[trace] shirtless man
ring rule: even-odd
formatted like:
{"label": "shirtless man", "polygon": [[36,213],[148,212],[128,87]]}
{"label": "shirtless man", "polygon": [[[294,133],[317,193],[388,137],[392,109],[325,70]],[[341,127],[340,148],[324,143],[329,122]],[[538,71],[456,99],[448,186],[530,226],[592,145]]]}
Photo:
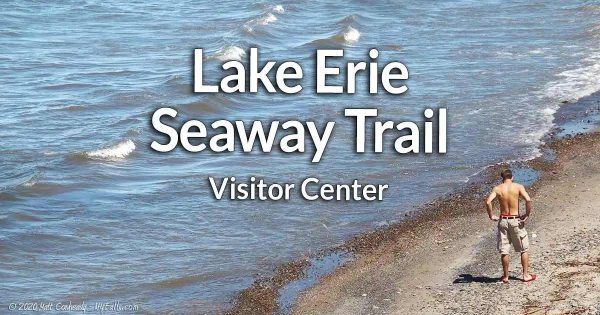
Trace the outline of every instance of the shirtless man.
{"label": "shirtless man", "polygon": [[[512,171],[508,169],[501,172],[503,183],[494,187],[486,202],[488,217],[493,221],[498,221],[498,250],[501,255],[501,259],[503,267],[503,272],[502,283],[508,283],[509,276],[508,274],[509,266],[509,251],[512,244],[515,251],[521,253],[521,262],[523,270],[523,282],[529,282],[535,280],[537,275],[528,273],[529,258],[528,253],[529,242],[527,232],[524,227],[525,223],[531,212],[531,199],[523,185],[512,182]],[[499,218],[492,214],[493,207],[492,202],[497,198],[500,205],[501,214]],[[526,200],[526,214],[523,216],[519,216],[519,200],[520,196]]]}

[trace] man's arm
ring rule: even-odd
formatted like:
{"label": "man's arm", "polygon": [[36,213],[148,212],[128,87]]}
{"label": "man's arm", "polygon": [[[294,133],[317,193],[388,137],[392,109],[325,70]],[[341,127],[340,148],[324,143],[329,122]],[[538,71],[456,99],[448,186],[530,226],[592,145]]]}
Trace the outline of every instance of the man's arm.
{"label": "man's arm", "polygon": [[521,185],[520,188],[520,196],[525,200],[526,204],[526,212],[525,216],[521,218],[522,223],[523,222],[526,221],[529,216],[530,216],[532,208],[532,204],[531,199],[526,190],[525,191],[525,187]]}
{"label": "man's arm", "polygon": [[494,220],[492,213],[493,207],[492,203],[493,201],[497,196],[497,195],[494,188],[486,200],[486,207],[488,215],[490,220]]}

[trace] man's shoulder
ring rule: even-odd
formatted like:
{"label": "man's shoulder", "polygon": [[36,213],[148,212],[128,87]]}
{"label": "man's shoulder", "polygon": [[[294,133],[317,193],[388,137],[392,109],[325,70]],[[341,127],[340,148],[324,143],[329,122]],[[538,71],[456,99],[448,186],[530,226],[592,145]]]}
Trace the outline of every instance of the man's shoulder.
{"label": "man's shoulder", "polygon": [[520,189],[523,189],[524,187],[525,186],[519,183],[514,182],[511,184],[515,186],[513,187],[516,187]]}

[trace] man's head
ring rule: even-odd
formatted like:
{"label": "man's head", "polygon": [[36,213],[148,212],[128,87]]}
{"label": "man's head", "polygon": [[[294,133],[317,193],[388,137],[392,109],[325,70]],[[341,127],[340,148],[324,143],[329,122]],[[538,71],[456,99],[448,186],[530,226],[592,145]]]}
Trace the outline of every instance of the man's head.
{"label": "man's head", "polygon": [[512,180],[513,176],[512,171],[510,169],[506,169],[501,172],[501,176],[503,181],[508,180]]}

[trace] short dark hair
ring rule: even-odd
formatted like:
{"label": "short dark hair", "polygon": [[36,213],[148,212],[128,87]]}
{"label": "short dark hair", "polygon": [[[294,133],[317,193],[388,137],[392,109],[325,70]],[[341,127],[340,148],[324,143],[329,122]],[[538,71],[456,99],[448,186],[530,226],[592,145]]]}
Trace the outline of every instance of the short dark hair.
{"label": "short dark hair", "polygon": [[501,174],[500,174],[503,180],[510,179],[514,178],[513,177],[512,171],[510,169],[506,169],[502,171]]}

